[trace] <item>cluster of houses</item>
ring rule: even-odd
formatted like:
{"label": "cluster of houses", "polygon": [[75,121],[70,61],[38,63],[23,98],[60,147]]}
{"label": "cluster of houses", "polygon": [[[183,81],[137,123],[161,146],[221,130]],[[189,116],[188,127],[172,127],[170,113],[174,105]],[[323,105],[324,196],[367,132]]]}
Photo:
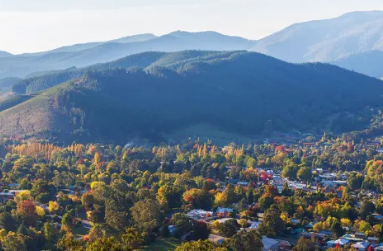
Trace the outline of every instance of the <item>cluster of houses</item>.
{"label": "cluster of houses", "polygon": [[[200,221],[204,221],[210,225],[216,222],[223,223],[234,218],[236,218],[239,223],[239,219],[237,219],[235,214],[233,216],[234,209],[230,208],[226,208],[218,207],[215,212],[198,209],[194,209],[188,212],[187,215],[189,218]],[[262,241],[264,246],[264,251],[275,250],[288,250],[292,246],[288,241],[277,239],[272,238],[262,237]],[[261,222],[248,220],[246,227],[241,228],[239,231],[244,230],[248,230],[257,229],[260,223]],[[218,244],[222,244],[226,238],[222,236],[215,234],[210,234],[209,241]],[[176,230],[174,226],[168,226],[171,234]],[[260,214],[258,218],[262,218],[262,214]]]}
{"label": "cluster of houses", "polygon": [[[300,236],[310,240],[314,235],[323,251],[331,247],[339,247],[350,246],[359,251],[376,250],[383,250],[383,243],[380,243],[378,238],[372,237],[368,237],[363,233],[351,230],[349,234],[344,235],[338,239],[333,239],[333,232],[324,230],[317,233],[311,232],[315,222],[311,222],[302,228],[293,230],[292,229],[290,239],[295,238],[295,242]],[[235,211],[230,208],[218,208],[215,212],[198,209],[191,210],[187,214],[187,216],[195,220],[204,221],[210,225],[216,222],[223,223],[233,218],[237,219],[239,224],[238,216],[231,214]],[[264,237],[261,238],[264,245],[264,251],[285,250],[292,250],[292,246],[290,242],[285,240],[273,238]],[[248,220],[246,227],[239,230],[248,230],[257,229],[262,220],[262,215],[261,212],[258,216],[259,221],[254,221]],[[217,234],[211,234],[209,237],[209,241],[218,244],[222,244],[226,238]],[[170,225],[169,229],[172,234],[175,230],[175,227]],[[292,223],[299,223],[299,219],[293,220]],[[374,249],[369,249],[371,247]]]}

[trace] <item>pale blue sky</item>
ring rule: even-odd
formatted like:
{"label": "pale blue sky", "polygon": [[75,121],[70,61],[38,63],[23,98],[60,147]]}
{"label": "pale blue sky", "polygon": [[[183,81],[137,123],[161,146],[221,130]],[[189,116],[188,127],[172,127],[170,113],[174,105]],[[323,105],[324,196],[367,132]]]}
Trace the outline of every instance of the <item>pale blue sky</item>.
{"label": "pale blue sky", "polygon": [[103,41],[140,33],[153,33],[157,35],[165,34],[176,30],[197,31],[214,30],[225,34],[241,36],[251,39],[258,39],[277,31],[293,23],[335,17],[351,11],[383,10],[383,0],[0,0],[0,50],[5,50],[13,53],[34,52],[52,49],[60,46],[93,41]]}

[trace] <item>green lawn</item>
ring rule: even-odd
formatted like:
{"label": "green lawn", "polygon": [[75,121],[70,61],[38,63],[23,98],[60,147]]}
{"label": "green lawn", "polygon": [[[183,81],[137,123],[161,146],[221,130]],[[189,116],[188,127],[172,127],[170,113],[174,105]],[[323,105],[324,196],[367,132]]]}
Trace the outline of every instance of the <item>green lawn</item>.
{"label": "green lawn", "polygon": [[145,251],[169,251],[173,250],[182,243],[178,240],[174,238],[169,238],[167,239],[157,239],[155,242],[144,248]]}

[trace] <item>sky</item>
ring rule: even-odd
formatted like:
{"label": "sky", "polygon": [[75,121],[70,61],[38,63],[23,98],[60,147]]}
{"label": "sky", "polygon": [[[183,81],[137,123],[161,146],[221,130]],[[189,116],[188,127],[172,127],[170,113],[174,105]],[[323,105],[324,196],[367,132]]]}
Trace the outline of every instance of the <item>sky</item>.
{"label": "sky", "polygon": [[151,33],[158,35],[163,35],[177,30],[192,31],[215,31],[229,35],[241,36],[250,39],[259,39],[282,29],[294,23],[336,17],[348,12],[356,11],[383,10],[383,0],[0,0],[0,50],[6,51],[16,54],[50,50],[61,46],[96,41],[105,41],[136,34]]}

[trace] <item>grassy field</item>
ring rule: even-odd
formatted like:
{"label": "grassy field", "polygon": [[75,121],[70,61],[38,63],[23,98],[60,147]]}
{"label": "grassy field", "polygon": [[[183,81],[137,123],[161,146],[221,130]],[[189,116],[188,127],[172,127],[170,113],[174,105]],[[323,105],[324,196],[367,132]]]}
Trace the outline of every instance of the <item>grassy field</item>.
{"label": "grassy field", "polygon": [[156,242],[155,242],[144,248],[145,251],[169,251],[173,250],[182,243],[178,240],[174,238],[170,238],[168,239],[157,239]]}

